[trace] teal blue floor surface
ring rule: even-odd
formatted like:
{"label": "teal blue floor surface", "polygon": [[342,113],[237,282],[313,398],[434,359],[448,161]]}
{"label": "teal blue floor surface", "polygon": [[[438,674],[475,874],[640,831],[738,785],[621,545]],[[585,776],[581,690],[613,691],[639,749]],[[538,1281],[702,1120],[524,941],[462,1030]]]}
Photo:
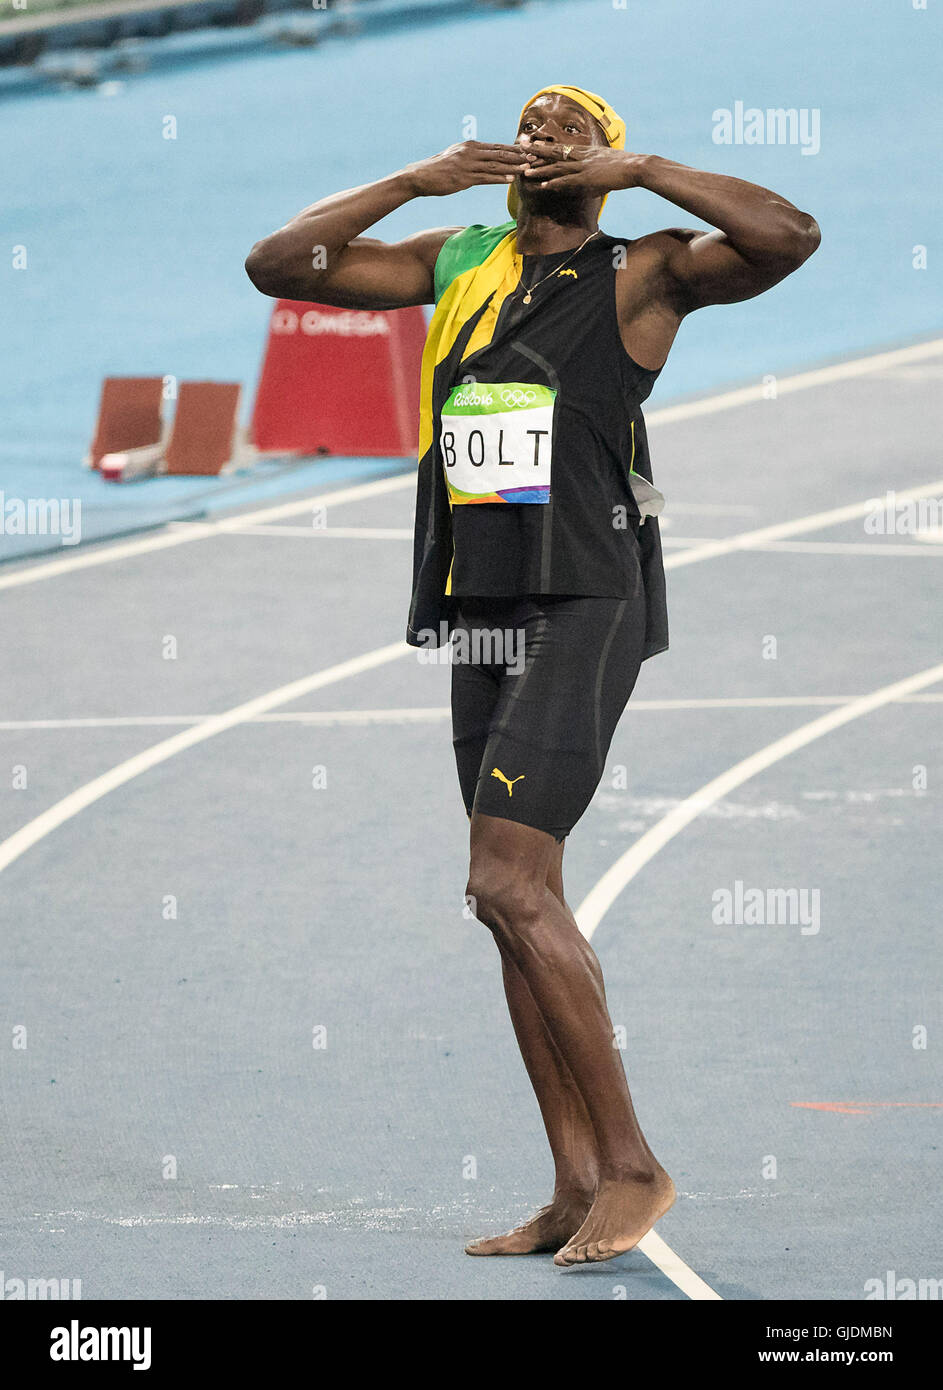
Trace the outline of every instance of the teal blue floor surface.
{"label": "teal blue floor surface", "polygon": [[[943,218],[943,188],[938,177],[940,9],[915,10],[906,2],[869,8],[729,0],[722,8],[674,0],[626,5],[571,0],[414,25],[285,51],[247,32],[227,55],[177,40],[179,59],[87,89],[6,90],[2,163],[7,249],[3,271],[4,326],[0,343],[0,480],[7,496],[80,496],[88,539],[197,512],[232,485],[230,480],[162,480],[120,490],[81,470],[105,374],[163,374],[244,382],[246,411],[254,393],[270,304],[249,285],[242,263],[253,242],[323,195],[377,178],[461,139],[512,140],[523,101],[547,82],[572,81],[604,94],[628,120],[629,146],[768,185],[818,217],[822,248],[801,272],[749,305],[708,310],[685,324],[652,400],[658,402],[934,334],[941,328],[939,260],[930,244],[927,268],[915,268]],[[737,104],[796,108],[818,122],[820,146],[715,144],[720,112]],[[443,200],[415,200],[379,224],[378,236],[394,239],[428,226],[504,220],[502,190],[483,186]],[[643,191],[613,194],[602,217],[606,231],[634,236],[658,226],[698,224],[690,215]],[[298,480],[271,468],[259,476],[267,494]],[[337,474],[371,472],[374,462],[336,463]],[[24,554],[22,541],[2,536],[5,556]],[[25,248],[27,268],[15,270],[12,247]]]}

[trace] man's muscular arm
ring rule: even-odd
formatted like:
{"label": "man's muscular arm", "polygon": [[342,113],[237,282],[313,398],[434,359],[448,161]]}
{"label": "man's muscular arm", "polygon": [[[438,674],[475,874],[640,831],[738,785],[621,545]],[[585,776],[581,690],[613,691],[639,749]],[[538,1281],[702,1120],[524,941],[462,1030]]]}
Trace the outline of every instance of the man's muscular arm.
{"label": "man's muscular arm", "polygon": [[657,194],[718,229],[713,231],[674,229],[641,238],[645,252],[662,270],[664,278],[661,295],[680,316],[707,304],[736,302],[762,293],[797,268],[819,245],[820,235],[816,221],[777,193],[736,178],[701,171],[659,157],[597,147],[586,148],[564,160],[562,145],[546,144],[524,177],[550,189],[581,188],[600,195],[614,190],[641,187]]}
{"label": "man's muscular arm", "polygon": [[779,194],[739,179],[696,170],[655,156],[629,156],[636,161],[637,185],[663,197],[718,229],[713,231],[673,230],[664,234],[665,268],[678,293],[682,313],[710,304],[739,302],[764,292],[798,268],[818,247],[821,237],[816,221]]}
{"label": "man's muscular arm", "polygon": [[388,309],[434,302],[434,265],[441,246],[459,227],[443,227],[423,231],[392,245],[359,234],[416,196],[440,196],[482,183],[508,183],[525,164],[525,157],[517,147],[466,141],[381,180],[328,196],[301,212],[284,227],[255,244],[246,261],[246,270],[254,285],[264,294],[357,309]]}
{"label": "man's muscular arm", "polygon": [[358,234],[415,196],[411,179],[405,171],[382,180],[328,196],[298,214],[282,228],[255,244],[246,261],[246,271],[256,288],[266,295],[357,309],[389,309],[432,302],[434,261],[445,240],[456,228],[439,228],[421,232],[392,245]]}

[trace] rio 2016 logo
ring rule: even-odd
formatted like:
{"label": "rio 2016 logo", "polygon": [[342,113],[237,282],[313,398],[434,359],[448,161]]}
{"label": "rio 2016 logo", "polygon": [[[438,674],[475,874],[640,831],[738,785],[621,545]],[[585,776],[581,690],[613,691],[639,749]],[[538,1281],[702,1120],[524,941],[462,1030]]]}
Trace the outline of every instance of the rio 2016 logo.
{"label": "rio 2016 logo", "polygon": [[452,404],[456,407],[462,407],[493,404],[493,397],[490,392],[479,391],[476,387],[466,387],[459,390],[453,399]]}

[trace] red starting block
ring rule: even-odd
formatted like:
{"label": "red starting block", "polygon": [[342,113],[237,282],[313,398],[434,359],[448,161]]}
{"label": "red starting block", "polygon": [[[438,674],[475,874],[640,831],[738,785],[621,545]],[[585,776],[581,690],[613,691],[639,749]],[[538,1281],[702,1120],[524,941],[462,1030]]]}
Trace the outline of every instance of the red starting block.
{"label": "red starting block", "polygon": [[105,454],[159,445],[162,438],[162,403],[163,381],[161,377],[110,377],[104,379],[94,437],[85,462],[97,470]]}
{"label": "red starting block", "polygon": [[192,475],[216,475],[239,462],[241,447],[237,420],[241,386],[237,383],[199,382],[181,382],[172,432],[157,444],[114,450],[102,455],[99,466],[103,479],[113,482],[128,482],[163,474]]}
{"label": "red starting block", "polygon": [[239,401],[241,386],[237,383],[199,382],[181,382],[173,429],[166,453],[166,473],[172,474],[216,475],[232,459],[235,451]]}

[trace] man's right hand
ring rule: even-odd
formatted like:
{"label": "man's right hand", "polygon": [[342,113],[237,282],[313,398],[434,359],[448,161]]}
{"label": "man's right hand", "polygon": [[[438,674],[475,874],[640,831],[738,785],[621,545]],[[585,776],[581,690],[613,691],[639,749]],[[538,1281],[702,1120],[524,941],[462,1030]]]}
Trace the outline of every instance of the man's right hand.
{"label": "man's right hand", "polygon": [[450,146],[440,153],[406,167],[403,172],[414,190],[414,196],[445,196],[477,185],[501,183],[507,184],[537,160],[534,155],[528,154],[516,145],[467,141]]}
{"label": "man's right hand", "polygon": [[391,245],[362,235],[363,231],[416,196],[442,196],[482,184],[508,184],[536,159],[518,146],[466,141],[411,165],[386,178],[321,199],[253,247],[246,262],[247,274],[264,295],[356,309],[389,309],[435,302],[434,267],[444,241],[461,227],[440,227],[417,233]]}

